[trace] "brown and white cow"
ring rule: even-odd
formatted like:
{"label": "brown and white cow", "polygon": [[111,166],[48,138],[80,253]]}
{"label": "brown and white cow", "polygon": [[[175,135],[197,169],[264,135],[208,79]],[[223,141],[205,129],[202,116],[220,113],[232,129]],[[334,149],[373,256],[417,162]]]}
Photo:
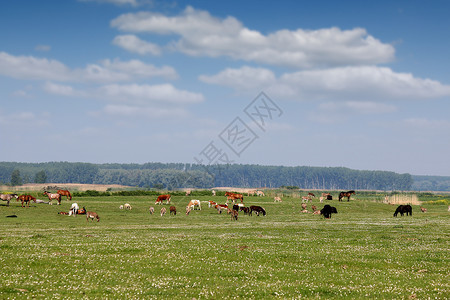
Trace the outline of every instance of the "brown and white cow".
{"label": "brown and white cow", "polygon": [[169,204],[171,200],[171,195],[167,194],[168,195],[159,195],[155,203],[156,204],[162,204],[163,201],[166,200],[166,204]]}

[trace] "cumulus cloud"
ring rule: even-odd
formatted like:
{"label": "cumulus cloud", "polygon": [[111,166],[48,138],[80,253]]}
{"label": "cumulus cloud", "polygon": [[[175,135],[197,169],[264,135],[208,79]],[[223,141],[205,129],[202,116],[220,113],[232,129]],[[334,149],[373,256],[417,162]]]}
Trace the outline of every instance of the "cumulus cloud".
{"label": "cumulus cloud", "polygon": [[141,85],[137,84],[131,84],[125,85],[114,84],[102,86],[97,90],[98,95],[107,99],[122,102],[131,102],[143,104],[144,103],[151,103],[158,102],[156,103],[189,104],[198,103],[204,101],[203,95],[199,93],[195,93],[184,90],[179,90],[170,84],[150,85],[145,84]]}
{"label": "cumulus cloud", "polygon": [[[387,67],[369,66],[354,66],[327,69],[307,70],[284,74],[277,78],[268,70],[259,68],[243,67],[239,69],[228,69],[211,76],[203,75],[199,77],[203,82],[231,87],[241,92],[246,88],[245,81],[251,81],[247,88],[248,92],[255,93],[254,87],[262,88],[273,96],[299,100],[332,99],[350,101],[361,100],[365,101],[384,98],[393,99],[429,99],[450,96],[450,87],[434,80],[418,78],[409,73],[398,73]],[[257,74],[267,74],[258,76]]]}
{"label": "cumulus cloud", "polygon": [[311,68],[317,66],[329,66],[375,64],[388,62],[393,60],[395,52],[394,46],[381,42],[369,34],[362,28],[355,28],[351,30],[342,30],[335,27],[316,30],[280,30],[266,35],[260,32],[247,28],[238,20],[232,16],[222,19],[210,15],[207,11],[197,10],[189,6],[178,16],[167,16],[159,13],[143,12],[124,14],[111,21],[111,26],[115,27],[122,31],[138,33],[154,33],[164,35],[177,35],[181,37],[172,43],[174,49],[192,56],[206,56],[215,57],[224,56],[236,59],[274,65],[301,68]]}
{"label": "cumulus cloud", "polygon": [[135,117],[139,116],[156,118],[173,117],[184,117],[188,115],[187,111],[181,108],[172,108],[150,107],[144,107],[129,105],[124,105],[110,104],[105,106],[103,112],[109,115],[127,117]]}
{"label": "cumulus cloud", "polygon": [[99,64],[89,64],[83,69],[71,69],[59,61],[42,58],[38,58],[31,56],[14,56],[4,52],[0,52],[0,74],[18,79],[46,80],[64,82],[95,82],[99,83],[129,81],[140,79],[156,77],[163,77],[167,79],[174,79],[178,76],[176,72],[173,68],[168,66],[158,67],[138,60],[122,61],[118,59],[112,60],[104,60]]}
{"label": "cumulus cloud", "polygon": [[66,85],[56,84],[51,82],[47,82],[44,86],[44,90],[48,93],[57,95],[66,96],[73,96],[77,94],[74,89],[70,86]]}
{"label": "cumulus cloud", "polygon": [[323,111],[330,112],[338,112],[336,111],[344,112],[344,111],[361,114],[372,114],[391,113],[397,110],[396,106],[388,104],[375,102],[365,101],[347,101],[343,102],[328,102],[319,104],[319,109]]}
{"label": "cumulus cloud", "polygon": [[155,44],[147,42],[141,39],[134,35],[119,35],[114,38],[113,44],[118,46],[130,52],[135,53],[142,55],[150,54],[155,55],[160,55],[161,51],[160,47]]}

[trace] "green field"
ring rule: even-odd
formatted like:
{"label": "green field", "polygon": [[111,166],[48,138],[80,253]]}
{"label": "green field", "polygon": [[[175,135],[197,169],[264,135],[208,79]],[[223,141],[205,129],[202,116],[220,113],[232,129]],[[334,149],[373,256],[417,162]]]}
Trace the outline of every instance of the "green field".
{"label": "green field", "polygon": [[[178,208],[178,215],[159,216],[160,206],[154,205],[155,196],[111,196],[107,197],[75,197],[73,201],[100,215],[100,222],[87,222],[85,216],[73,216],[58,215],[58,211],[68,211],[72,202],[64,200],[61,206],[32,203],[31,208],[21,208],[20,203],[12,200],[10,208],[0,201],[0,299],[52,298],[127,299],[193,299],[249,298],[254,299],[280,298],[389,299],[450,299],[450,214],[444,204],[425,205],[428,213],[421,213],[418,206],[413,206],[413,217],[393,217],[395,206],[374,202],[363,197],[349,202],[327,201],[339,210],[329,219],[308,213],[301,213],[300,199],[284,197],[282,203],[274,203],[270,197],[245,197],[245,205],[261,205],[267,210],[267,217],[247,216],[240,212],[238,221],[232,221],[227,214],[218,214],[216,210],[208,207],[206,200],[224,201],[226,197],[172,197],[172,204]],[[204,201],[201,211],[192,211],[188,217],[183,213],[190,198],[196,198]],[[119,204],[132,204],[132,211],[119,210]],[[156,214],[150,215],[148,211],[150,206],[156,207]],[[323,207],[316,199],[312,204]],[[18,218],[5,218],[14,213]]]}

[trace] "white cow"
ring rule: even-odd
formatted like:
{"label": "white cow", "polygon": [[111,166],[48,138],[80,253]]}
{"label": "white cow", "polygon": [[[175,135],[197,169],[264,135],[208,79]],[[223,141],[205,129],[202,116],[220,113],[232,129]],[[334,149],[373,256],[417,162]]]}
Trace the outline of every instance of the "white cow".
{"label": "white cow", "polygon": [[193,199],[189,202],[188,207],[189,207],[193,210],[197,209],[195,208],[197,207],[200,211],[201,209],[201,205],[200,200],[194,199]]}

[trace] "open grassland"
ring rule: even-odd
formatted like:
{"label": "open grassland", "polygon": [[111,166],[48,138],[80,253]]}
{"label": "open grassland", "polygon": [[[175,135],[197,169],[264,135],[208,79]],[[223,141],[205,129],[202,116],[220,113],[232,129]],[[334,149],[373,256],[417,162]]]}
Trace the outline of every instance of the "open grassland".
{"label": "open grassland", "polygon": [[[184,215],[185,207],[192,197],[173,197],[171,204],[177,206],[178,215],[159,216],[160,205],[154,205],[156,196],[110,197],[75,197],[73,201],[100,215],[100,222],[87,222],[85,216],[70,217],[57,213],[69,210],[71,202],[64,200],[61,206],[32,203],[31,208],[21,208],[18,202],[12,200],[10,208],[0,203],[0,299],[52,298],[145,299],[156,298],[201,299],[241,298],[260,299],[274,298],[395,299],[450,299],[450,293],[450,214],[444,204],[425,205],[429,212],[421,213],[418,206],[414,206],[412,217],[393,217],[396,206],[379,203],[363,197],[348,202],[328,201],[322,204],[315,200],[311,203],[321,208],[327,203],[335,206],[339,212],[328,219],[308,213],[301,213],[301,199],[284,197],[282,203],[274,203],[270,197],[244,197],[246,205],[261,205],[267,210],[267,217],[247,216],[240,212],[238,221],[232,221],[226,213],[219,215],[216,210],[208,207],[207,199],[225,203],[225,197],[194,197],[203,201],[202,211],[192,211],[189,216]],[[130,202],[132,211],[119,210],[119,205]],[[149,215],[149,206],[155,206],[155,215]],[[5,218],[14,213],[18,218]]]}

